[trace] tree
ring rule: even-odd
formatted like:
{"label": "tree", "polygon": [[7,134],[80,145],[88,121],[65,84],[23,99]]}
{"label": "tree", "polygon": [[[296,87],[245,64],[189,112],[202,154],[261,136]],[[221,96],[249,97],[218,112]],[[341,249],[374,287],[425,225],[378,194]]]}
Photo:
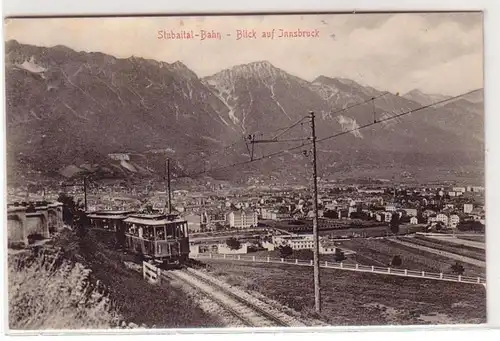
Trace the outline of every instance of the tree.
{"label": "tree", "polygon": [[76,213],[81,207],[80,203],[75,201],[73,196],[69,196],[65,193],[61,193],[58,198],[57,201],[63,203],[63,221],[67,224],[71,226],[73,225],[73,221]]}
{"label": "tree", "polygon": [[338,213],[336,211],[332,210],[328,210],[324,212],[324,216],[325,218],[338,219],[339,217],[338,218]]}
{"label": "tree", "polygon": [[283,258],[285,258],[293,254],[293,249],[288,245],[281,245],[283,246],[279,246],[278,251],[279,249],[280,256]]}
{"label": "tree", "polygon": [[451,268],[452,272],[459,275],[463,275],[463,274],[465,271],[464,267],[458,262],[457,262],[451,266]]}
{"label": "tree", "polygon": [[237,250],[241,248],[241,245],[240,241],[233,237],[226,239],[226,244],[229,248],[229,249],[233,250]]}
{"label": "tree", "polygon": [[391,266],[398,267],[402,265],[402,260],[400,256],[399,255],[395,255],[392,260],[391,262]]}
{"label": "tree", "polygon": [[336,262],[340,262],[346,259],[347,259],[344,252],[339,248],[336,248],[335,251],[335,255],[334,257]]}
{"label": "tree", "polygon": [[479,221],[463,221],[465,222],[460,222],[457,227],[458,230],[463,231],[469,231],[484,232],[485,230],[485,226]]}
{"label": "tree", "polygon": [[218,222],[214,224],[214,227],[215,231],[220,231],[224,230],[224,226],[220,223]]}
{"label": "tree", "polygon": [[399,231],[399,227],[400,221],[399,214],[395,213],[391,215],[393,216],[392,217],[390,223],[390,228],[392,233],[397,234]]}

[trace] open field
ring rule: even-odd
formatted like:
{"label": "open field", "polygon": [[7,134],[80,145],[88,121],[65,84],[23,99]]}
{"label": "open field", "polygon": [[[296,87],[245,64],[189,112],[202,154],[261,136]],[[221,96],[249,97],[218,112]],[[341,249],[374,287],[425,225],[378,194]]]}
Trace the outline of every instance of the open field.
{"label": "open field", "polygon": [[418,237],[426,237],[432,241],[444,242],[446,244],[453,246],[458,246],[461,248],[469,249],[475,251],[477,251],[483,254],[485,253],[485,242],[476,241],[463,239],[462,238],[458,238],[454,236],[449,236],[426,235]]}
{"label": "open field", "polygon": [[472,266],[485,269],[487,264],[483,261],[476,259],[460,255],[450,252],[437,249],[433,247],[421,245],[417,244],[421,241],[415,240],[408,241],[405,239],[398,238],[398,239],[391,240],[395,243],[413,248],[426,253],[433,254],[447,258],[456,262],[463,263],[468,266]]}
{"label": "open field", "polygon": [[450,241],[451,238],[446,238],[440,239],[427,237],[425,236],[418,235],[410,237],[402,237],[401,240],[412,242],[421,245],[431,247],[437,249],[476,259],[483,261],[485,261],[485,250],[474,246],[467,245],[463,245]]}
{"label": "open field", "polygon": [[457,235],[456,237],[460,239],[465,240],[473,241],[485,243],[485,236],[483,235],[472,236],[472,235],[465,236]]}
{"label": "open field", "polygon": [[[374,227],[354,228],[337,229],[329,230],[320,230],[319,233],[322,236],[329,236],[333,238],[342,238],[359,237],[357,236],[366,237],[384,237],[392,234],[388,226],[378,226]],[[419,232],[423,229],[417,225],[401,225],[398,235],[405,235],[411,233]]]}
{"label": "open field", "polygon": [[[397,324],[477,323],[486,323],[486,298],[484,286],[391,276],[328,269],[322,269],[321,283],[323,311],[320,318],[332,325],[364,325]],[[313,314],[314,300],[312,268],[289,265],[271,264],[233,263],[204,260],[209,266],[209,271],[232,284],[248,290],[255,291],[307,315]]]}
{"label": "open field", "polygon": [[[377,239],[361,239],[357,238],[340,242],[339,245],[356,252],[356,254],[350,257],[354,258],[356,262],[364,265],[383,266],[388,266],[394,256],[399,255],[403,262],[399,268],[414,270],[436,272],[451,273],[451,265],[455,264],[455,260],[446,257],[396,243],[392,240],[383,238]],[[485,269],[477,266],[467,264],[464,265],[465,271],[464,275],[474,277],[484,277]]]}

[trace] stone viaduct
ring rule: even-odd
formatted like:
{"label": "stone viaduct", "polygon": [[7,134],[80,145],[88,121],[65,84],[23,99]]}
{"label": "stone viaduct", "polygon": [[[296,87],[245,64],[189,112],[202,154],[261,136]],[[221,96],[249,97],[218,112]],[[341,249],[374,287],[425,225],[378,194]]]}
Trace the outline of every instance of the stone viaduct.
{"label": "stone viaduct", "polygon": [[63,203],[56,203],[36,202],[38,203],[7,204],[8,245],[19,244],[29,245],[30,239],[35,236],[39,236],[45,238],[49,238],[55,232],[63,228]]}

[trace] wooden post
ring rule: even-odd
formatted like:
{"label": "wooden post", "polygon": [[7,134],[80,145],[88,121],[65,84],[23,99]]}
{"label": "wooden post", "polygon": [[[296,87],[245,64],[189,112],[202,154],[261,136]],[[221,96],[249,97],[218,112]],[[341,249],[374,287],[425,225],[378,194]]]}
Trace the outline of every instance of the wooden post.
{"label": "wooden post", "polygon": [[371,272],[374,272],[375,268],[374,270],[374,266],[371,266]]}
{"label": "wooden post", "polygon": [[391,273],[391,268],[389,267],[387,272],[390,273]]}
{"label": "wooden post", "polygon": [[443,279],[443,273],[440,273],[440,279]]}
{"label": "wooden post", "polygon": [[340,268],[343,268],[343,262],[340,263]]}
{"label": "wooden post", "polygon": [[425,277],[425,271],[422,271],[422,277]]}
{"label": "wooden post", "polygon": [[358,270],[359,269],[359,265],[357,262],[355,265],[355,269]]}
{"label": "wooden post", "polygon": [[270,261],[270,257],[268,255],[267,260],[268,264]]}
{"label": "wooden post", "polygon": [[481,283],[481,279],[479,276],[477,279],[477,283]]}
{"label": "wooden post", "polygon": [[406,275],[408,275],[408,271],[406,268],[404,271],[405,276]]}
{"label": "wooden post", "polygon": [[295,264],[298,264],[298,259],[295,259]]}
{"label": "wooden post", "polygon": [[281,258],[281,262],[283,263],[284,262],[284,258]]}
{"label": "wooden post", "polygon": [[314,247],[313,251],[314,265],[314,282],[315,304],[315,311],[320,314],[321,310],[320,284],[319,247],[319,242],[318,219],[318,196],[317,173],[317,166],[316,143],[315,120],[315,116],[314,112],[310,112],[311,124],[311,133],[312,145],[313,159],[312,161],[313,171],[313,229]]}
{"label": "wooden post", "polygon": [[461,282],[462,281],[462,277],[460,274],[458,277],[458,281]]}

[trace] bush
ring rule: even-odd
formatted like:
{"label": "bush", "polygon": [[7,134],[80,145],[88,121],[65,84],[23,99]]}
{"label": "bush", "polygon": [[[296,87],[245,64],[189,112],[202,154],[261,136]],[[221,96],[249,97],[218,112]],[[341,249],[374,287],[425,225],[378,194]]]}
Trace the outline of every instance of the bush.
{"label": "bush", "polygon": [[402,265],[402,260],[400,256],[399,255],[395,255],[392,260],[391,262],[391,266],[398,267]]}
{"label": "bush", "polygon": [[451,268],[452,272],[459,275],[463,275],[465,271],[465,268],[458,262],[457,262],[451,266]]}
{"label": "bush", "polygon": [[231,250],[239,250],[241,248],[241,244],[240,241],[233,237],[227,239],[226,244]]}
{"label": "bush", "polygon": [[347,259],[347,258],[344,253],[340,248],[336,248],[334,258],[336,262],[342,262],[342,261]]}
{"label": "bush", "polygon": [[281,257],[283,258],[287,258],[287,257],[292,255],[293,254],[293,250],[289,245],[285,245],[283,246],[279,246],[278,249]]}

